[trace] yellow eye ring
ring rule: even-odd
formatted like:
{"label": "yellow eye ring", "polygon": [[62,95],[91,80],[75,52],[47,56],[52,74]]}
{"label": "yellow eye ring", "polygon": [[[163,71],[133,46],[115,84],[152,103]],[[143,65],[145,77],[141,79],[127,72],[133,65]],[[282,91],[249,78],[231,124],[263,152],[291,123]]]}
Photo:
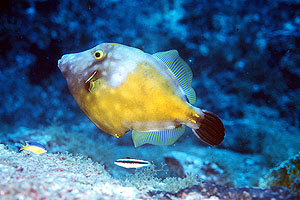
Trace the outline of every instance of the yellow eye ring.
{"label": "yellow eye ring", "polygon": [[94,53],[94,57],[97,59],[101,59],[103,56],[103,52],[99,50]]}

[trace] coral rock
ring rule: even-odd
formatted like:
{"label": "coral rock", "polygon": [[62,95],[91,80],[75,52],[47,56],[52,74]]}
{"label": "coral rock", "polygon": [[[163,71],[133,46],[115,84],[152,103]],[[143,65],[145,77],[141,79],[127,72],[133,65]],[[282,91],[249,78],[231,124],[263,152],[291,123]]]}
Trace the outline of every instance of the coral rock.
{"label": "coral rock", "polygon": [[260,184],[262,187],[267,186],[282,186],[286,187],[290,189],[296,193],[300,194],[300,152],[288,160],[281,163],[282,164],[278,167],[271,169],[264,179],[261,180]]}

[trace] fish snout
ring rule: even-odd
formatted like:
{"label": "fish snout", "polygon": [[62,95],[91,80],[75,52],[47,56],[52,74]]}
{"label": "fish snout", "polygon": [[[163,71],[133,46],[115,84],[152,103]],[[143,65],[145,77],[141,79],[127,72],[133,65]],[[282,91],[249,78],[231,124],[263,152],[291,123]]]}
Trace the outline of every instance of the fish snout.
{"label": "fish snout", "polygon": [[67,58],[68,55],[64,55],[61,57],[62,58],[58,60],[58,65],[59,69],[63,72],[66,70],[67,62],[68,59]]}
{"label": "fish snout", "polygon": [[73,73],[77,71],[78,67],[78,59],[77,54],[65,54],[67,55],[63,55],[58,61],[58,66],[61,71],[64,75],[67,73]]}
{"label": "fish snout", "polygon": [[58,66],[61,71],[64,75],[66,73],[77,74],[83,74],[89,67],[94,61],[94,57],[90,56],[91,55],[89,51],[83,51],[85,52],[67,54],[62,56],[61,59],[58,60]]}

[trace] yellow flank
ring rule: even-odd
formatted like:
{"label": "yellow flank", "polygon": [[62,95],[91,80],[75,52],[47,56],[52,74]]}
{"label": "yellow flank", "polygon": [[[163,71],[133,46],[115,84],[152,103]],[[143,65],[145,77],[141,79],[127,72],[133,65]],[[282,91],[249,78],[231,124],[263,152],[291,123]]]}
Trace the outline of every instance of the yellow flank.
{"label": "yellow flank", "polygon": [[23,147],[19,150],[24,150],[32,152],[36,154],[40,154],[48,152],[46,150],[35,146],[21,146]]}
{"label": "yellow flank", "polygon": [[82,108],[86,115],[102,130],[116,137],[122,137],[125,133],[131,129],[140,130],[147,130],[147,124],[155,124],[153,128],[160,123],[164,123],[171,124],[176,126],[190,121],[190,116],[196,114],[192,107],[179,97],[166,79],[152,66],[145,62],[141,62],[136,68],[134,72],[129,73],[126,79],[118,88],[110,87],[104,79],[90,80],[90,86],[82,89],[79,98]]}

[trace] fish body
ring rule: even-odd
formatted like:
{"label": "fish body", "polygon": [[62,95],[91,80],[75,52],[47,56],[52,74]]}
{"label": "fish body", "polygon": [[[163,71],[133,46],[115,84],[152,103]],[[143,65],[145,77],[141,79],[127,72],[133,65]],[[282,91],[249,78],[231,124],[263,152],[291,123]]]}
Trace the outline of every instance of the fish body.
{"label": "fish body", "polygon": [[25,142],[25,146],[21,144],[20,152],[21,151],[23,151],[24,150],[32,152],[36,154],[40,154],[45,153],[47,152],[46,148],[42,145],[36,142],[26,141]]}
{"label": "fish body", "polygon": [[136,168],[134,169],[145,167],[152,167],[152,164],[148,161],[138,159],[130,158],[126,158],[124,159],[119,159],[114,162],[114,164],[115,164],[121,167],[126,168]]}
{"label": "fish body", "polygon": [[224,127],[221,121],[216,115],[193,106],[196,99],[195,92],[191,86],[192,78],[192,73],[189,67],[179,56],[177,51],[173,50],[166,52],[160,52],[152,55],[135,48],[123,45],[112,43],[104,43],[84,52],[64,55],[58,62],[58,66],[66,78],[69,89],[75,100],[82,110],[95,125],[105,132],[118,138],[122,137],[126,133],[131,130],[135,147],[147,143],[158,145],[168,145],[172,144],[183,134],[185,125],[193,129],[195,134],[207,143],[213,145],[218,144],[224,139]]}

